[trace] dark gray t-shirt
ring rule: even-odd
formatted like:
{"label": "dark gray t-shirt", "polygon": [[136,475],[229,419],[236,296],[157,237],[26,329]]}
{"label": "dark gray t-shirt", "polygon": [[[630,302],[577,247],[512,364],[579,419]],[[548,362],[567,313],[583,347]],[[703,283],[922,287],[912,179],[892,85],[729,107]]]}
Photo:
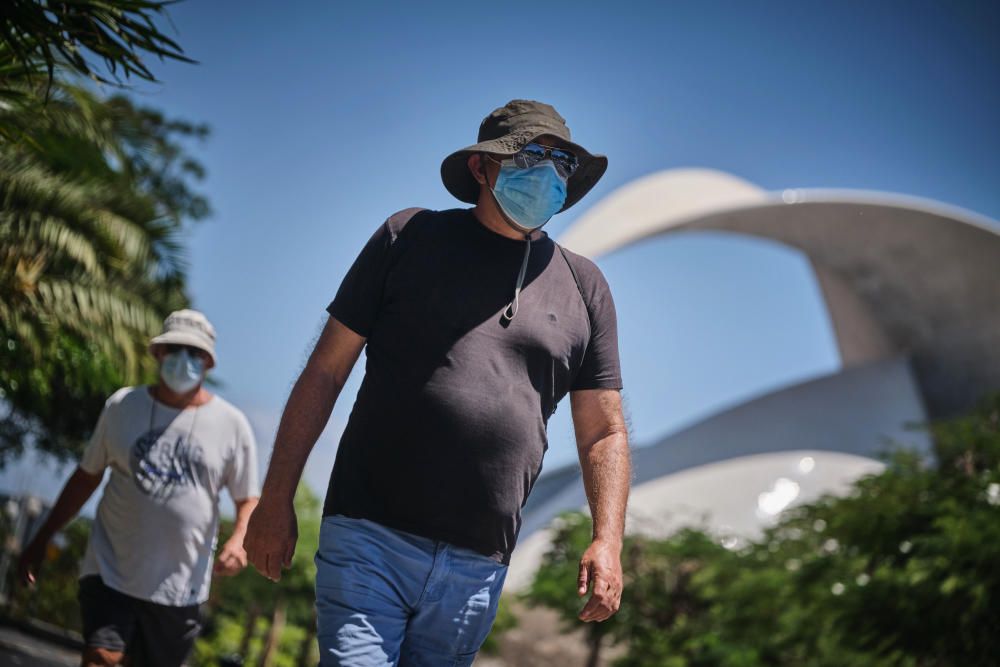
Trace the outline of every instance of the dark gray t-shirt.
{"label": "dark gray t-shirt", "polygon": [[516,319],[507,324],[500,315],[511,300],[526,241],[508,239],[487,229],[466,209],[437,212],[422,211],[405,223],[406,216],[393,216],[375,232],[347,274],[327,312],[367,340],[365,375],[339,448],[323,512],[373,520],[387,526],[478,551],[507,564],[521,524],[520,512],[542,467],[548,420],[567,391],[600,388],[621,389],[615,307],[604,276],[591,261],[562,249],[546,236],[533,243]]}

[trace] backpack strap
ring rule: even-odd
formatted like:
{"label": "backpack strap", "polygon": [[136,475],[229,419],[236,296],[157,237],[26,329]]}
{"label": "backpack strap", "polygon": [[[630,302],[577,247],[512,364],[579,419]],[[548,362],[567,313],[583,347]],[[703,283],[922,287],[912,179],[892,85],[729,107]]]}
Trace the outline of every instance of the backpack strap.
{"label": "backpack strap", "polygon": [[411,207],[397,212],[391,215],[384,223],[391,234],[394,242],[396,237],[411,220],[418,214],[429,209],[417,207]]}
{"label": "backpack strap", "polygon": [[[561,245],[556,242],[556,246],[559,250],[566,264],[569,269],[585,307],[588,317],[588,323],[590,330],[591,336],[594,329],[594,322],[589,302],[586,296],[581,282],[575,268]],[[584,356],[590,344],[590,335],[588,335],[587,343],[584,349]],[[576,373],[574,373],[572,382],[576,382]]]}
{"label": "backpack strap", "polygon": [[570,271],[582,300],[583,300],[588,313],[588,319],[592,320],[590,310],[590,306],[586,297],[582,286],[576,271],[572,263],[569,259],[564,249],[560,244],[556,243],[556,245],[560,252]]}

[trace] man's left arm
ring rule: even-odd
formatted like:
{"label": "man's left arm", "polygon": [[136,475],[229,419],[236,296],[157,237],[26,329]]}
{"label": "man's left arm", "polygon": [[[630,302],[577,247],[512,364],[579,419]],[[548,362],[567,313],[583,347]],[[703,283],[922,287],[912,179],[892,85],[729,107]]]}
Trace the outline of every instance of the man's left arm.
{"label": "man's left arm", "polygon": [[258,501],[258,497],[249,497],[239,501],[235,501],[236,509],[236,518],[233,533],[220,551],[213,569],[214,574],[221,576],[231,576],[237,574],[248,565],[247,553],[243,547],[243,541],[250,517]]}
{"label": "man's left arm", "polygon": [[593,540],[581,559],[578,581],[578,595],[585,596],[589,588],[593,593],[578,616],[583,621],[605,621],[619,609],[623,585],[621,557],[626,507],[630,485],[631,469],[627,429],[623,413],[620,391],[613,389],[589,389],[571,392],[571,408],[584,484],[593,520]]}

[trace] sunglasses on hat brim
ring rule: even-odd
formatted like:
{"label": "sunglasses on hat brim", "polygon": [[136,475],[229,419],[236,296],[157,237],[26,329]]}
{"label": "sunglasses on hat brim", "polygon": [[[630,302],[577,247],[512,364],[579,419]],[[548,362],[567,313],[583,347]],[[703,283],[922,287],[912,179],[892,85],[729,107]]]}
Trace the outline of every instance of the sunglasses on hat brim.
{"label": "sunglasses on hat brim", "polygon": [[[567,180],[579,166],[579,160],[574,152],[568,150],[544,145],[536,142],[531,142],[512,155],[506,158],[503,162],[511,161],[517,168],[524,169],[533,167],[546,160],[551,160],[560,176]],[[492,156],[487,154],[490,159],[498,163],[502,163]]]}

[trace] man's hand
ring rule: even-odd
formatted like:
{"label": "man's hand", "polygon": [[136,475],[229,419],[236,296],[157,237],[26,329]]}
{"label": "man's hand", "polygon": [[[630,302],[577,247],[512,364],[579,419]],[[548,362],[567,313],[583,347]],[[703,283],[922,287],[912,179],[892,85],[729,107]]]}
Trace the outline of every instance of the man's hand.
{"label": "man's hand", "polygon": [[18,580],[25,585],[31,585],[35,584],[40,567],[45,557],[48,541],[36,539],[32,540],[21,554],[18,563]]}
{"label": "man's hand", "polygon": [[250,518],[244,544],[249,560],[263,575],[277,582],[280,578],[282,567],[290,567],[297,538],[297,524],[293,504],[293,496],[310,452],[326,425],[338,396],[365,344],[365,339],[334,318],[330,317],[306,365],[295,384],[284,410],[275,439],[275,444],[260,500]]}
{"label": "man's hand", "polygon": [[605,621],[618,611],[623,587],[623,578],[620,557],[621,545],[614,545],[595,539],[582,556],[578,578],[578,595],[585,596],[589,587],[592,591],[591,596],[578,616],[583,622]]}
{"label": "man's hand", "polygon": [[264,495],[250,518],[243,544],[248,559],[261,574],[274,581],[280,581],[282,568],[290,568],[297,539],[297,519],[291,502],[276,502]]}
{"label": "man's hand", "polygon": [[247,554],[243,546],[243,537],[239,535],[233,535],[224,545],[217,558],[213,568],[213,574],[220,576],[232,576],[237,574],[245,568],[248,563]]}
{"label": "man's hand", "polygon": [[45,558],[49,542],[76,514],[101,483],[103,478],[103,470],[97,474],[88,473],[81,468],[77,467],[64,486],[43,524],[21,554],[18,563],[18,580],[27,585],[34,585],[40,567]]}

